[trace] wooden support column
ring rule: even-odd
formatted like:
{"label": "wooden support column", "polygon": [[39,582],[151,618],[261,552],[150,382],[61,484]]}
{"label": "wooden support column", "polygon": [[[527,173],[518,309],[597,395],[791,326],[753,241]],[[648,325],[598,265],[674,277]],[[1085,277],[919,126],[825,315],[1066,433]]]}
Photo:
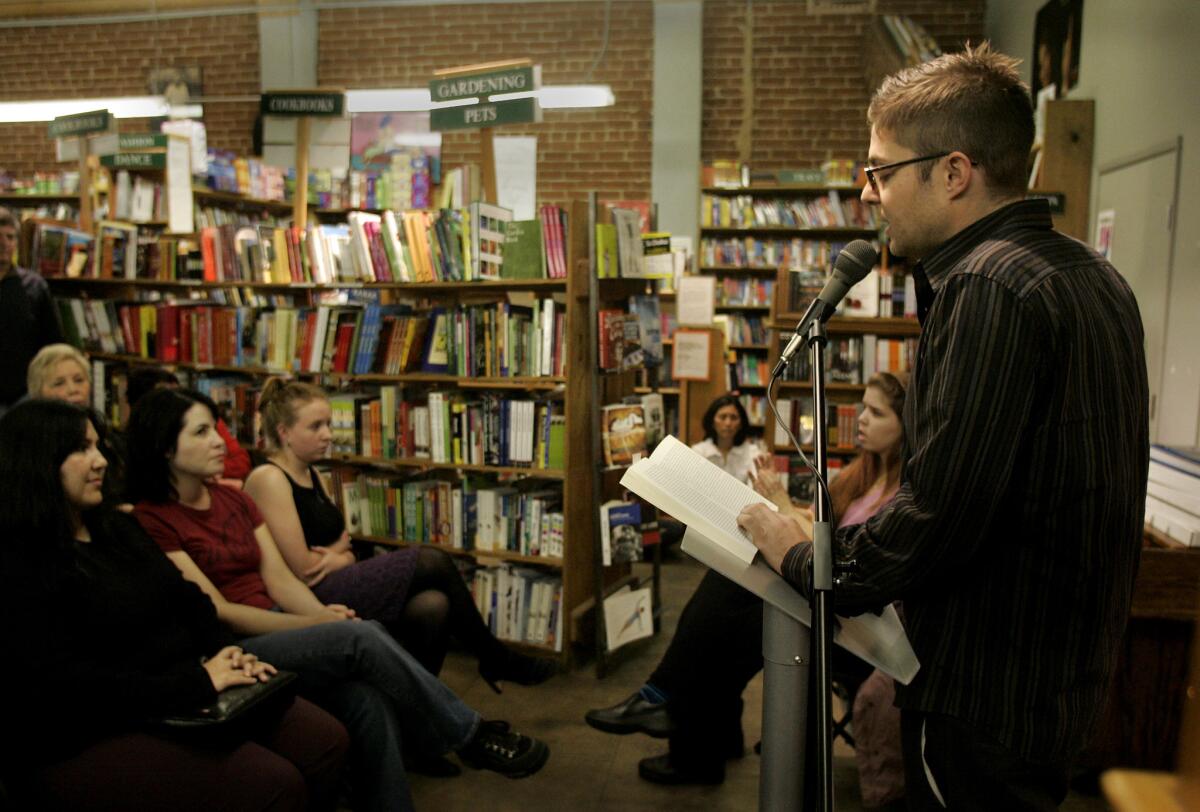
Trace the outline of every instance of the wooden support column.
{"label": "wooden support column", "polygon": [[494,204],[498,203],[498,195],[496,187],[496,178],[493,133],[493,127],[481,128],[481,164],[480,171],[482,183],[482,201],[487,203]]}

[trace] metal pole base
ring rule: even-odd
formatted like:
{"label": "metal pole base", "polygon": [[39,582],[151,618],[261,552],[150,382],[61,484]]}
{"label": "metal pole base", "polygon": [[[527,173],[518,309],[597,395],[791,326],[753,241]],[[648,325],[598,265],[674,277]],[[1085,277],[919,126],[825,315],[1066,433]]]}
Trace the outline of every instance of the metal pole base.
{"label": "metal pole base", "polygon": [[763,638],[764,676],[762,745],[759,809],[763,812],[793,812],[801,809],[804,789],[805,737],[808,710],[810,630],[806,627],[769,603],[764,603],[764,627]]}

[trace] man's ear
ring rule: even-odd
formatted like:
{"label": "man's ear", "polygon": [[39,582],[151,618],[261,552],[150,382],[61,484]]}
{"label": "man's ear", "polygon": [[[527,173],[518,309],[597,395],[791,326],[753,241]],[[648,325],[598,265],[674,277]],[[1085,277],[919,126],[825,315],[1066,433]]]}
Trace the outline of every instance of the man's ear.
{"label": "man's ear", "polygon": [[945,190],[951,199],[959,198],[969,190],[973,184],[983,183],[983,177],[965,154],[955,151],[945,158],[944,180]]}

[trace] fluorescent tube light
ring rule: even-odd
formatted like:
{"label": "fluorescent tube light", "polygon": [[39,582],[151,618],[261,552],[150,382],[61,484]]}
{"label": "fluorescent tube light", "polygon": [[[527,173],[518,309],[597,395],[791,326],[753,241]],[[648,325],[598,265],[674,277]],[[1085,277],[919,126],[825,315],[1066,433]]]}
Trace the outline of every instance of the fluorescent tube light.
{"label": "fluorescent tube light", "polygon": [[[428,88],[385,88],[346,90],[346,108],[349,113],[425,111],[436,108],[454,107],[475,104],[474,100],[468,99],[433,105]],[[615,98],[609,85],[559,85],[544,87],[536,91],[513,94],[501,94],[490,97],[497,101],[536,96],[542,108],[553,109],[602,107],[615,105]]]}
{"label": "fluorescent tube light", "polygon": [[168,115],[171,108],[162,96],[143,96],[139,97],[41,100],[0,102],[0,122],[24,122],[49,121],[60,116],[106,109],[116,118],[162,117]]}

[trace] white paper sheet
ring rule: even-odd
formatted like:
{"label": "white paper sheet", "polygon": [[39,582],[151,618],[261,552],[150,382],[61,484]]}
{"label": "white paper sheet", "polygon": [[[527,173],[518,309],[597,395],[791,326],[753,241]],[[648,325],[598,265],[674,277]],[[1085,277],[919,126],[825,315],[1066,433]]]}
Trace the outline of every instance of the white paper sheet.
{"label": "white paper sheet", "polygon": [[514,220],[537,220],[536,203],[536,184],[537,138],[533,136],[493,136],[493,146],[496,176],[497,204],[512,211]]}
{"label": "white paper sheet", "polygon": [[712,326],[715,313],[715,276],[683,276],[678,282],[676,306],[677,314],[677,322],[679,326]]}

